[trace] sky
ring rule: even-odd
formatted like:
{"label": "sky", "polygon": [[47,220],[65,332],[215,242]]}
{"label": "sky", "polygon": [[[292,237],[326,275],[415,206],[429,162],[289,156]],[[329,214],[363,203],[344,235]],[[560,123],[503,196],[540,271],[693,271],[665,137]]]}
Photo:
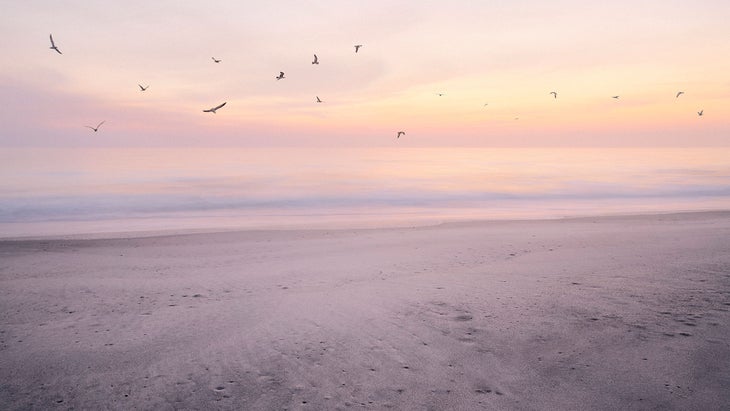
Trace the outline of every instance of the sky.
{"label": "sky", "polygon": [[[89,147],[374,146],[724,146],[730,145],[730,4],[727,0],[685,1],[369,1],[92,1],[0,1],[0,49],[3,53],[0,76],[0,147]],[[202,112],[223,102],[228,103],[215,114]],[[51,32],[62,55],[49,49]],[[96,133],[88,128],[102,121],[106,121]],[[310,64],[317,53],[320,65]],[[143,93],[137,84],[150,85]],[[353,45],[364,45],[356,54]],[[274,79],[283,70],[285,79]]]}

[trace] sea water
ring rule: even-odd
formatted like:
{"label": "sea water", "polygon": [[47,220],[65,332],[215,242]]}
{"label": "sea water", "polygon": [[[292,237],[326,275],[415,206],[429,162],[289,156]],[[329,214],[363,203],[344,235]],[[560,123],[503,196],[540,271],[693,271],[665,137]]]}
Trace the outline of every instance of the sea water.
{"label": "sea water", "polygon": [[646,213],[730,209],[730,148],[388,148],[0,148],[0,237],[8,237],[112,232],[211,229],[339,227],[365,227],[431,224],[455,220],[548,218],[625,213]]}

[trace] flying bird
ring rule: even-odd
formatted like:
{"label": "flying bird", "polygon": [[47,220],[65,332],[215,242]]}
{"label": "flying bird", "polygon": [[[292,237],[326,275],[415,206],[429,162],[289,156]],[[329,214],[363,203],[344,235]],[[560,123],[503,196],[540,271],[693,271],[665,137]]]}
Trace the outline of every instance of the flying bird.
{"label": "flying bird", "polygon": [[280,80],[286,77],[284,77],[284,72],[280,72],[280,73],[276,78],[276,80]]}
{"label": "flying bird", "polygon": [[398,131],[397,134],[397,138],[398,138],[402,135],[403,135],[407,134],[403,131]]}
{"label": "flying bird", "polygon": [[620,97],[617,95],[616,96],[612,96],[612,98],[617,99]]}
{"label": "flying bird", "polygon": [[317,95],[316,97],[316,101],[317,103],[321,103],[323,102]]}
{"label": "flying bird", "polygon": [[698,116],[703,116],[703,110],[699,110],[701,111],[697,112]]}
{"label": "flying bird", "polygon": [[557,96],[557,92],[553,91],[549,93],[553,95],[556,100]]}
{"label": "flying bird", "polygon": [[357,53],[360,47],[361,49],[362,45],[355,45],[354,48],[355,48],[355,52]]}
{"label": "flying bird", "polygon": [[214,58],[216,57],[211,57],[214,62],[217,63],[219,63],[223,60],[219,59]]}
{"label": "flying bird", "polygon": [[50,34],[49,37],[50,37],[51,47],[48,48],[55,50],[58,54],[62,54],[62,53],[57,47],[53,39],[52,34]]}
{"label": "flying bird", "polygon": [[91,129],[95,132],[97,132],[99,128],[105,121],[101,121],[96,127],[88,126],[83,126]]}
{"label": "flying bird", "polygon": [[202,111],[204,112],[211,112],[215,114],[216,114],[216,111],[226,105],[227,102],[225,102],[215,107],[205,110]]}
{"label": "flying bird", "polygon": [[142,92],[146,91],[149,87],[149,85],[145,86],[147,87],[140,85],[142,84],[138,84],[139,87]]}
{"label": "flying bird", "polygon": [[683,91],[679,91],[676,95],[675,98],[677,98],[681,95],[685,93]]}
{"label": "flying bird", "polygon": [[318,58],[316,54],[314,54],[314,59],[311,64],[319,64]]}
{"label": "flying bird", "polygon": [[437,93],[438,96],[443,96],[446,94],[444,93]]}
{"label": "flying bird", "polygon": [[484,107],[488,106],[488,103],[484,103],[483,106]]}

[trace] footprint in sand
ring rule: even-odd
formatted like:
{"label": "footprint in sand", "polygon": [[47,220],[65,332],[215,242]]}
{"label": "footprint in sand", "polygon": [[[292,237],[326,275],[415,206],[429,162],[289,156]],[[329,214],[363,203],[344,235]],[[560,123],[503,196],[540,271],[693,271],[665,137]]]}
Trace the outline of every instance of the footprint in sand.
{"label": "footprint in sand", "polygon": [[479,387],[475,389],[475,393],[482,394],[488,394],[493,392],[497,395],[504,395],[503,393],[498,390],[492,390],[491,388],[484,386],[483,387]]}

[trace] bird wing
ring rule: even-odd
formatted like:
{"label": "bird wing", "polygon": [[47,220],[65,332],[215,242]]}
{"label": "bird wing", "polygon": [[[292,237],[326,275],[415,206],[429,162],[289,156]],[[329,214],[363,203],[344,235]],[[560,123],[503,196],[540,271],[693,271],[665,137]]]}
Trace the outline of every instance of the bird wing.
{"label": "bird wing", "polygon": [[86,125],[83,127],[91,128],[89,129],[96,130],[95,128],[91,126]]}
{"label": "bird wing", "polygon": [[221,104],[212,109],[212,110],[216,110],[221,108],[226,105],[227,102],[225,102]]}
{"label": "bird wing", "polygon": [[101,125],[105,123],[105,121],[103,121],[99,123],[96,127],[98,129]]}
{"label": "bird wing", "polygon": [[52,46],[51,48],[55,50],[58,54],[62,54],[62,53],[57,47],[55,44],[54,40],[53,42],[52,34],[49,35],[49,36]]}

